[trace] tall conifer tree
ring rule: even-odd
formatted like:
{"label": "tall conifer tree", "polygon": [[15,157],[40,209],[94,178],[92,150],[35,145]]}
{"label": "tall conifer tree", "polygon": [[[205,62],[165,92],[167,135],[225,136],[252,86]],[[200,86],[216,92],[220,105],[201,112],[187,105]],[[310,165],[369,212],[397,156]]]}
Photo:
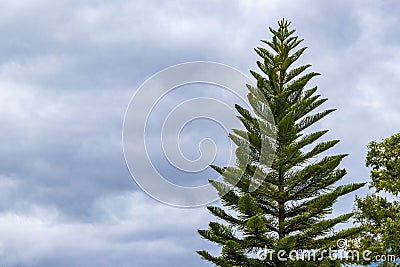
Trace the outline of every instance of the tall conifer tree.
{"label": "tall conifer tree", "polygon": [[[344,214],[334,218],[326,218],[332,211],[332,207],[339,197],[354,191],[365,185],[360,183],[334,186],[347,172],[338,166],[346,154],[320,156],[339,142],[338,140],[317,142],[328,130],[307,133],[306,130],[335,109],[316,112],[317,108],[327,100],[316,93],[318,87],[306,88],[310,80],[320,74],[307,71],[311,65],[293,66],[307,48],[297,48],[303,40],[294,35],[295,29],[289,29],[290,23],[284,19],[278,22],[278,30],[270,29],[272,40],[263,42],[268,48],[258,46],[255,50],[261,58],[257,63],[260,72],[250,71],[258,83],[255,88],[247,84],[249,90],[248,99],[252,108],[252,112],[236,104],[244,130],[236,130],[229,136],[237,146],[236,152],[237,160],[236,166],[230,167],[211,166],[222,175],[224,181],[210,181],[219,193],[225,209],[215,206],[208,206],[209,211],[218,218],[221,222],[210,222],[208,230],[197,230],[203,238],[221,245],[222,249],[220,256],[214,256],[205,250],[197,252],[205,259],[217,266],[339,266],[339,261],[332,261],[327,254],[318,255],[322,250],[337,247],[337,240],[353,237],[360,229],[350,228],[332,234],[332,230],[337,224],[347,222],[353,213]],[[279,259],[276,252],[261,259],[256,255],[266,248],[275,251],[283,250],[288,253],[294,250],[318,250],[317,258],[306,260],[290,260],[286,253],[287,262]]]}

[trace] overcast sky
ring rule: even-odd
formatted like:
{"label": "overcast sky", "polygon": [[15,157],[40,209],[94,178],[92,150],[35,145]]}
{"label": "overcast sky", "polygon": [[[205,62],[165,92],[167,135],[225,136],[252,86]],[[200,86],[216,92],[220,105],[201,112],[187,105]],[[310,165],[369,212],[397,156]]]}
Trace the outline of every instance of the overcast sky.
{"label": "overcast sky", "polygon": [[[255,69],[257,57],[252,48],[261,45],[259,39],[269,39],[268,26],[276,27],[276,22],[284,17],[292,21],[292,25],[309,48],[302,59],[323,75],[315,79],[320,94],[330,99],[324,107],[339,109],[319,124],[318,128],[331,129],[327,138],[343,140],[331,152],[351,154],[341,165],[349,171],[343,182],[368,181],[368,169],[364,167],[366,144],[372,140],[378,140],[400,131],[400,28],[400,1],[284,1],[280,0],[256,1],[134,1],[0,0],[0,120],[2,132],[0,138],[0,266],[138,266],[142,267],[211,266],[194,252],[200,249],[209,249],[218,253],[217,247],[201,239],[195,229],[204,229],[212,218],[204,207],[195,209],[179,209],[164,205],[146,195],[134,182],[126,166],[122,150],[121,133],[125,111],[133,94],[144,81],[155,73],[171,65],[194,60],[206,60],[224,63],[248,74],[250,69]],[[350,211],[354,195],[344,197],[335,207],[335,213]],[[210,125],[209,131],[216,131],[222,146],[227,147],[226,132]],[[193,130],[184,133],[187,140],[200,140]],[[170,104],[182,97],[179,92],[169,97]],[[152,118],[152,124],[162,123],[165,118]],[[213,173],[207,169],[202,181]],[[368,190],[359,190],[356,194],[363,195]],[[164,172],[160,162],[159,171]]]}

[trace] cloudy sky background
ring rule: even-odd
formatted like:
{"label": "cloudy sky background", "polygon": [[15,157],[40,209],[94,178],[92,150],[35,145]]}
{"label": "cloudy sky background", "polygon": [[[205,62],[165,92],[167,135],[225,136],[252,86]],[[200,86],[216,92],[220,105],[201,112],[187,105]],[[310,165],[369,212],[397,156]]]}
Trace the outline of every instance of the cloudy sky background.
{"label": "cloudy sky background", "polygon": [[[313,70],[324,74],[315,79],[322,95],[329,98],[325,108],[335,107],[339,110],[317,126],[331,130],[328,137],[342,140],[332,152],[351,154],[342,164],[348,171],[345,182],[368,181],[368,169],[364,168],[365,146],[370,140],[379,140],[399,131],[400,40],[399,19],[400,3],[396,1],[214,1],[99,1],[33,0],[21,1],[1,0],[0,5],[0,120],[2,132],[0,136],[0,264],[4,266],[140,266],[145,267],[168,266],[211,266],[194,253],[199,249],[219,250],[196,235],[196,229],[205,228],[211,218],[205,208],[177,209],[159,203],[143,193],[133,181],[126,167],[122,151],[121,132],[125,110],[136,89],[150,76],[168,66],[194,60],[209,60],[227,64],[247,74],[256,67],[257,57],[253,50],[260,40],[270,38],[267,26],[276,27],[276,22],[283,17],[289,19],[309,48],[301,61],[313,64]],[[339,201],[335,208],[335,213],[351,210],[353,195]],[[225,134],[221,129],[210,125],[210,129]],[[222,146],[229,145],[218,133]],[[192,140],[188,129],[185,139]],[[361,190],[356,193],[363,196],[367,191]]]}

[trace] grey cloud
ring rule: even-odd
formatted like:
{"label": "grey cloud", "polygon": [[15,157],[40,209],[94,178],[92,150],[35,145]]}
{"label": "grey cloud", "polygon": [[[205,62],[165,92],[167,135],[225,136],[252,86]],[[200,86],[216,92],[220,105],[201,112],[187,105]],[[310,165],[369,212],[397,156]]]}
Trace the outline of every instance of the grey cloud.
{"label": "grey cloud", "polygon": [[[399,84],[398,71],[399,33],[396,1],[321,2],[317,1],[244,1],[215,3],[210,1],[200,3],[141,1],[85,2],[32,0],[28,1],[1,1],[0,31],[4,39],[0,44],[0,121],[2,128],[0,147],[0,234],[2,238],[0,245],[0,263],[12,266],[66,266],[70,265],[81,266],[208,266],[193,251],[207,247],[218,250],[215,246],[201,240],[194,230],[206,227],[210,219],[205,210],[177,210],[162,206],[139,191],[126,169],[122,153],[121,131],[124,112],[131,96],[144,80],[165,67],[190,60],[211,60],[228,64],[246,73],[255,67],[256,56],[252,48],[261,44],[258,39],[269,39],[268,26],[275,27],[277,19],[288,18],[309,47],[302,61],[314,64],[313,69],[324,74],[314,82],[319,85],[322,96],[330,98],[325,107],[335,107],[339,110],[317,126],[331,130],[327,137],[343,139],[332,153],[351,153],[342,164],[349,172],[346,182],[368,180],[368,170],[364,167],[365,145],[370,140],[383,138],[399,130],[398,115]],[[350,211],[352,196],[335,205],[335,212]],[[177,174],[161,163],[158,168],[170,175]],[[187,128],[187,141],[193,133]],[[164,120],[156,116],[153,123]],[[162,155],[152,155],[161,161]],[[207,171],[204,176],[215,174]]]}
{"label": "grey cloud", "polygon": [[[96,224],[67,220],[52,206],[44,206],[29,205],[24,212],[13,213],[9,212],[0,212],[0,233],[2,237],[0,252],[2,263],[8,266],[29,266],[33,264],[37,266],[50,266],[55,264],[59,266],[109,266],[113,265],[124,266],[163,266],[166,260],[171,264],[178,264],[193,257],[195,249],[200,249],[202,240],[192,240],[193,227],[200,227],[202,218],[207,216],[205,210],[201,212],[187,209],[174,209],[160,204],[156,204],[139,193],[126,193],[128,194],[112,195],[98,199],[93,208],[99,218]],[[205,266],[201,261],[192,266]]]}

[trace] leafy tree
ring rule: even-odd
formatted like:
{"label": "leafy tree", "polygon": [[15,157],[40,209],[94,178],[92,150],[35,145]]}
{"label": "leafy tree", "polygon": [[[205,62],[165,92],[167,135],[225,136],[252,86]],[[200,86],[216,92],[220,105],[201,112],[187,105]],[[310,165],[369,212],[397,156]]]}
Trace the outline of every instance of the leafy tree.
{"label": "leafy tree", "polygon": [[[317,94],[317,87],[306,88],[310,80],[320,74],[306,71],[312,65],[292,66],[307,48],[297,48],[303,40],[294,35],[295,29],[289,29],[290,23],[284,19],[279,21],[277,30],[270,28],[272,39],[262,41],[268,48],[258,46],[255,50],[262,60],[256,62],[261,72],[251,71],[257,82],[257,87],[247,86],[249,90],[248,99],[252,108],[252,112],[238,105],[235,107],[246,130],[235,130],[229,136],[237,146],[236,153],[237,161],[235,167],[223,167],[211,166],[223,176],[223,181],[210,181],[220,195],[224,209],[216,206],[208,206],[209,211],[223,222],[210,222],[208,230],[197,230],[202,237],[218,244],[222,247],[221,255],[215,256],[204,250],[197,252],[205,259],[219,266],[339,266],[340,262],[331,260],[323,250],[337,247],[337,240],[355,236],[361,230],[354,227],[330,234],[335,225],[348,221],[352,213],[344,214],[334,218],[326,218],[332,211],[332,207],[339,197],[354,191],[364,185],[362,183],[333,186],[346,175],[346,171],[338,167],[346,154],[321,156],[340,141],[335,140],[316,143],[328,130],[306,133],[308,128],[335,110],[332,109],[315,112],[327,99]],[[259,253],[265,251],[266,247],[277,252],[281,249],[287,253],[294,250],[316,250],[317,258],[281,261],[276,253],[271,253],[265,258],[259,259]]]}
{"label": "leafy tree", "polygon": [[366,159],[366,166],[372,168],[370,173],[372,181],[372,187],[376,188],[377,192],[382,190],[398,196],[400,192],[400,132],[386,139],[379,143],[375,141],[370,142],[368,145],[368,151]]}
{"label": "leafy tree", "polygon": [[[364,198],[356,197],[355,206],[355,222],[367,228],[360,236],[358,246],[360,250],[369,250],[374,253],[369,257],[373,260],[376,255],[392,255],[398,258],[400,255],[400,199],[398,198],[400,193],[400,132],[387,138],[380,142],[373,141],[368,144],[368,150],[366,158],[366,166],[371,168],[370,174],[371,180],[370,188],[376,189],[374,193],[368,195]],[[382,266],[399,266],[391,260],[387,261],[382,261]],[[381,191],[391,195],[391,201],[379,194]]]}

